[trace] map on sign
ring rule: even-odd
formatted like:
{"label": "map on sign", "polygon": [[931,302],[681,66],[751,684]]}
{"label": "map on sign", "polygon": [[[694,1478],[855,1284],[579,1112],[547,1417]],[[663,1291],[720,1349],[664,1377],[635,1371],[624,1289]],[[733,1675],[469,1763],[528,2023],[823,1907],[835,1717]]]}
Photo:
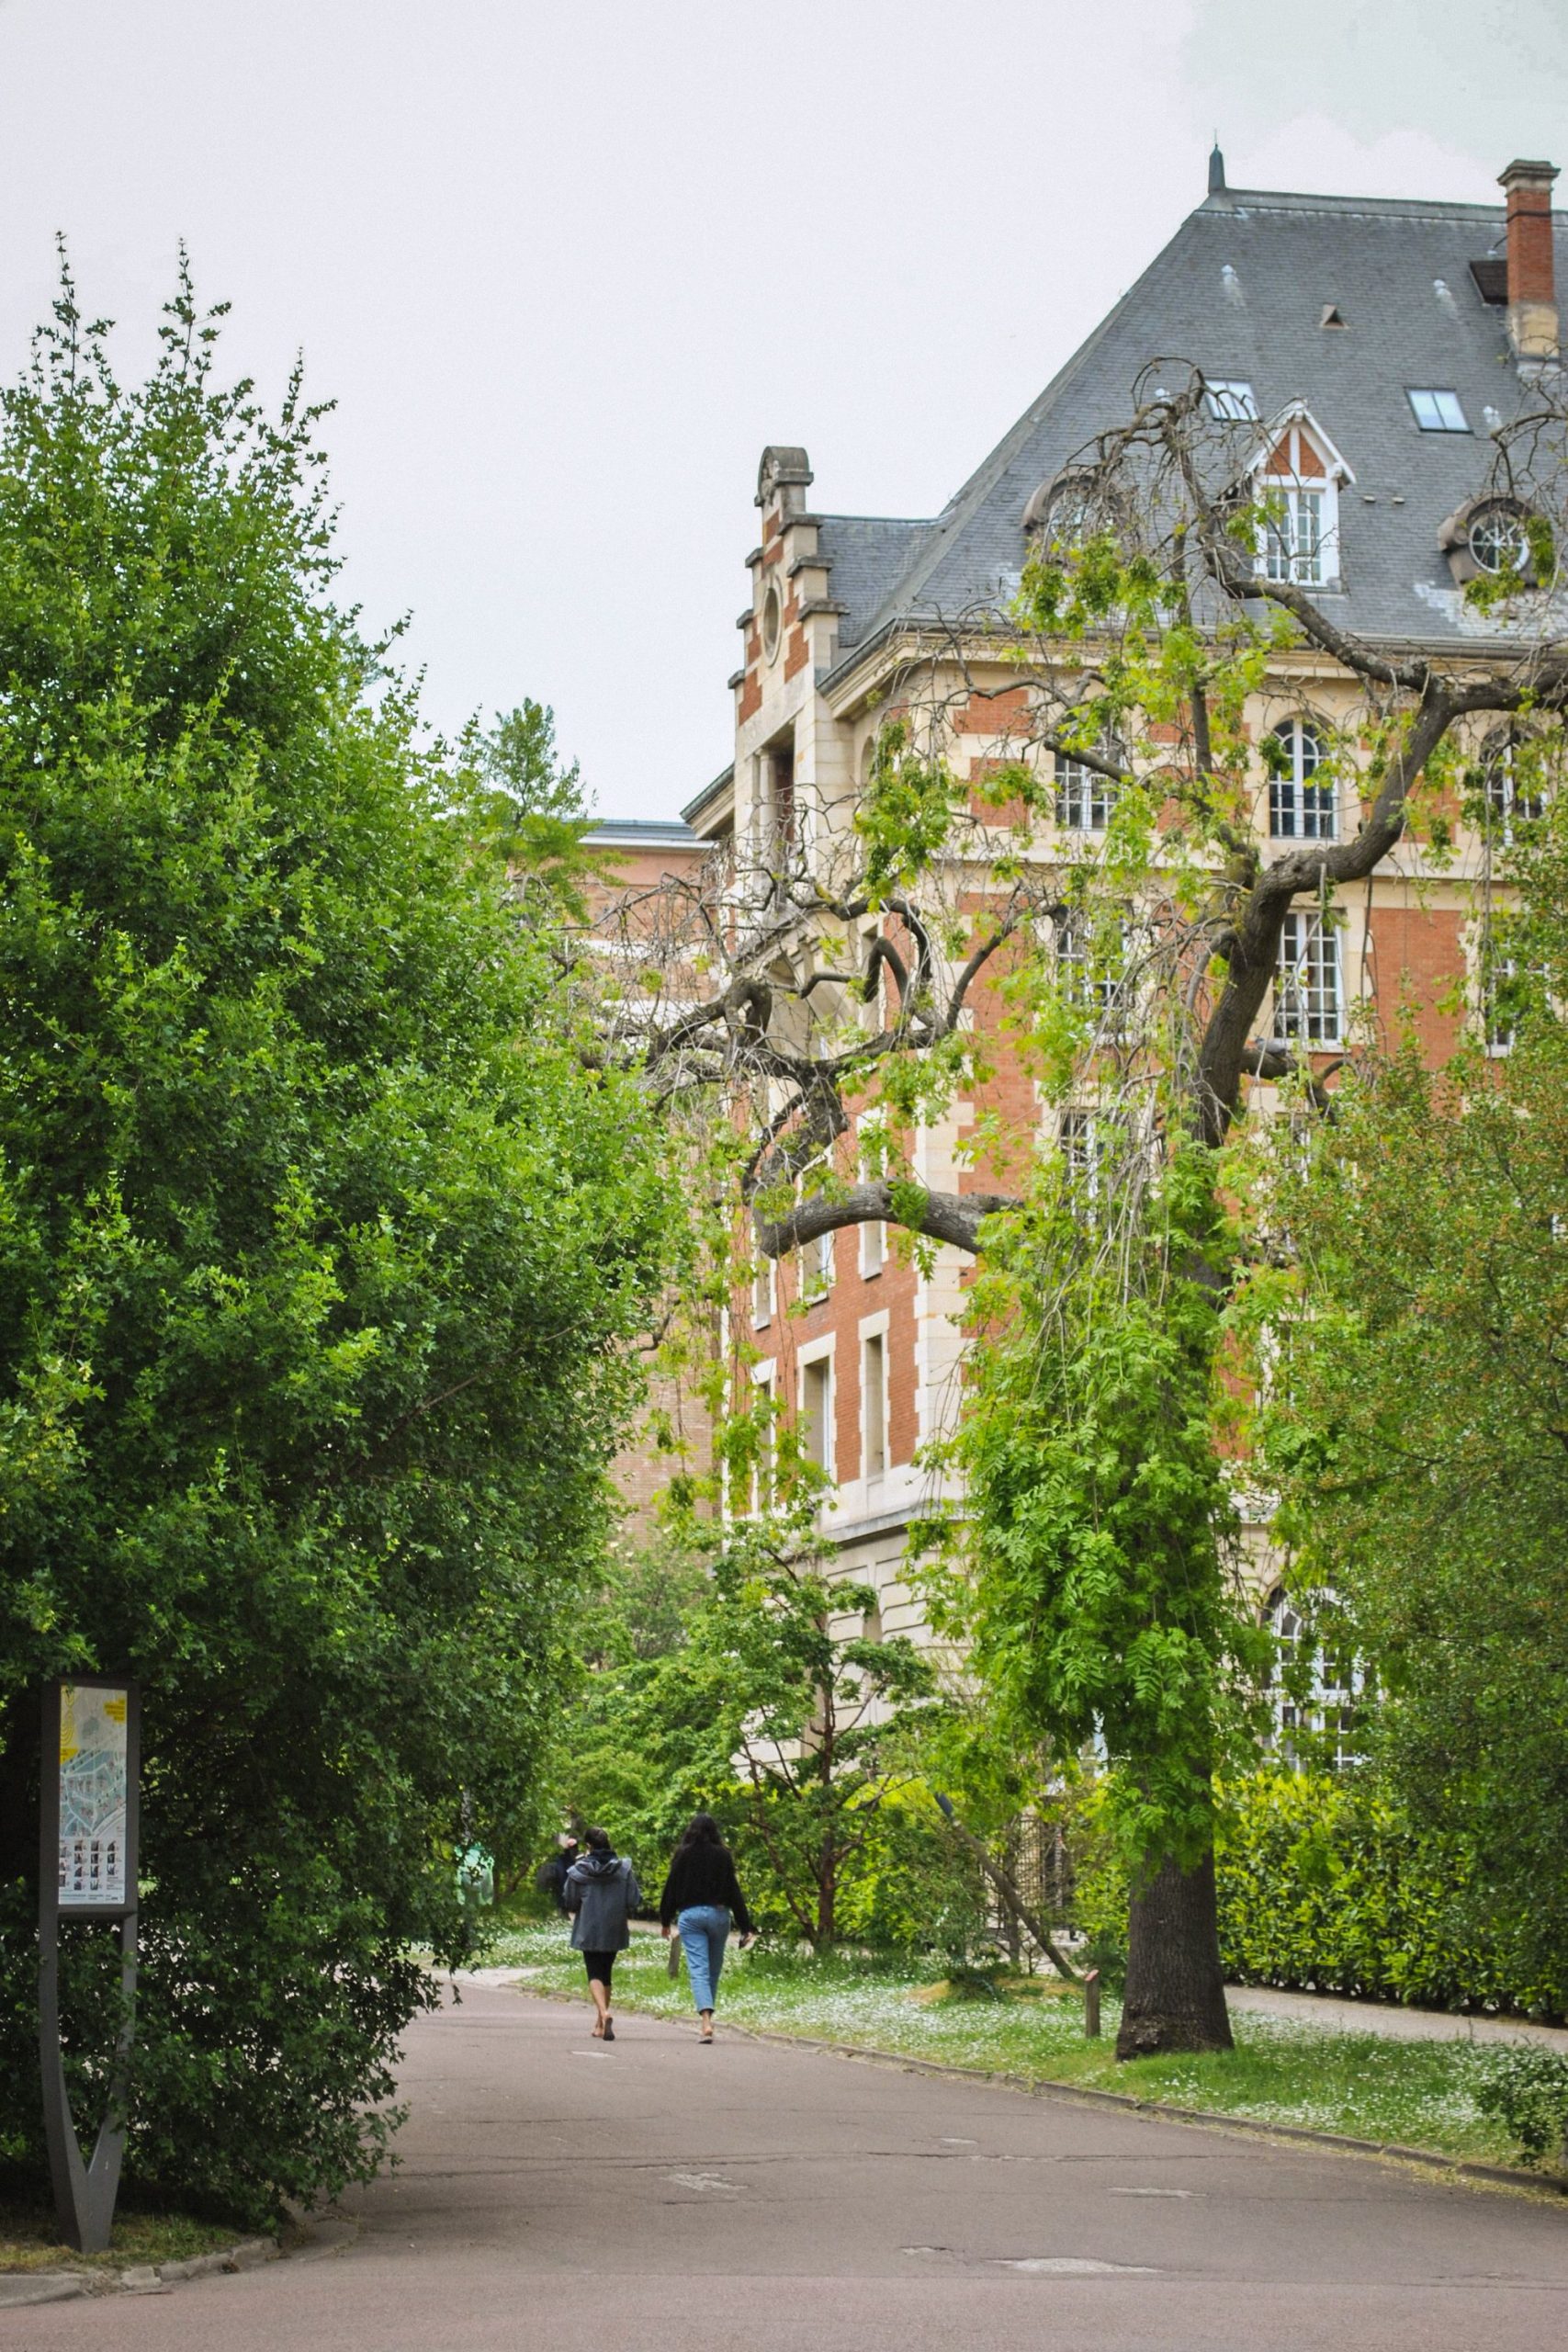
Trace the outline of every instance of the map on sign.
{"label": "map on sign", "polygon": [[126,1905],[126,1843],[128,1804],[128,1691],[121,1687],[62,1684],[60,1702],[59,1860],[58,1900],[61,1909],[122,1906]]}

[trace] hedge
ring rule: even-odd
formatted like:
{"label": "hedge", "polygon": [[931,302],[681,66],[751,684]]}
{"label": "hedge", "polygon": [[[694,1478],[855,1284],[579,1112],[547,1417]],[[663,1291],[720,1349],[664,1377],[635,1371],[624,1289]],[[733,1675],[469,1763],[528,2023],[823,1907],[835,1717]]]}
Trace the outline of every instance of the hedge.
{"label": "hedge", "polygon": [[[1483,2008],[1555,2018],[1568,2013],[1568,1959],[1546,1972],[1526,1961],[1524,1928],[1494,1900],[1482,1857],[1461,1841],[1415,1826],[1369,1779],[1270,1769],[1251,1775],[1224,1790],[1216,1859],[1222,1959],[1229,1980],[1458,2010]],[[1077,1800],[1077,1923],[1092,1938],[1125,1930],[1126,1881],[1105,1826],[1104,1783]]]}

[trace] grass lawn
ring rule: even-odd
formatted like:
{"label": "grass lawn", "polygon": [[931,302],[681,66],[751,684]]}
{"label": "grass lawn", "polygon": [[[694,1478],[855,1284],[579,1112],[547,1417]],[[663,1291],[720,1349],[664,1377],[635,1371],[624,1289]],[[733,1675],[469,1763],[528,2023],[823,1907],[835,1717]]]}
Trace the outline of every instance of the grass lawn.
{"label": "grass lawn", "polygon": [[0,2273],[60,2268],[116,2270],[131,2267],[179,2261],[235,2245],[248,2233],[240,2228],[175,2214],[117,2211],[110,2249],[100,2255],[85,2256],[61,2243],[53,2206],[0,2188]]}
{"label": "grass lawn", "polygon": [[[1107,1996],[1102,2040],[1085,2040],[1079,1996],[1049,1975],[1010,1984],[1001,1999],[944,1996],[918,1962],[850,1956],[821,1960],[757,1948],[742,1956],[731,1943],[720,1992],[718,2018],[752,2026],[1022,2077],[1115,2090],[1145,2098],[1419,2147],[1457,2157],[1517,2164],[1518,2154],[1500,2124],[1478,2112],[1473,2093],[1497,2058],[1495,2049],[1461,2042],[1409,2042],[1235,2013],[1233,2053],[1116,2062],[1112,2054],[1119,2011]],[[581,1959],[568,1950],[565,1924],[505,1928],[485,1958],[512,1968],[530,1988],[587,1999]],[[692,2015],[686,1980],[670,1981],[663,1941],[638,1934],[615,1966],[616,2007],[685,2018]]]}

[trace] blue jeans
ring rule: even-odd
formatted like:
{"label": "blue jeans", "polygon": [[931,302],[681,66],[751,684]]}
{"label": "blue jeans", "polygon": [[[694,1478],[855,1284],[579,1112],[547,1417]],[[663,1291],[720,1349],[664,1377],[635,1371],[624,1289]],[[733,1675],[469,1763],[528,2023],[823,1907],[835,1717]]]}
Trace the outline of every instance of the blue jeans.
{"label": "blue jeans", "polygon": [[679,1912],[676,1924],[684,1951],[694,2006],[700,2011],[713,2009],[731,1921],[728,1908],[716,1905],[692,1905]]}

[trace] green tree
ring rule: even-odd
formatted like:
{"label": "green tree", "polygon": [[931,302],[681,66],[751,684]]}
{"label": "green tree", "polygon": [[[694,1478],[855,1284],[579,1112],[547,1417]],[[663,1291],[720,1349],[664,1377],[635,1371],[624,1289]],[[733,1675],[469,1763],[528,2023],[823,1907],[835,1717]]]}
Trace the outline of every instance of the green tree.
{"label": "green tree", "polygon": [[[1309,1163],[1283,1168],[1278,1213],[1298,1241],[1300,1268],[1263,1287],[1258,1314],[1277,1335],[1272,1400],[1262,1429],[1296,1583],[1334,1639],[1374,1666],[1380,1698],[1362,1725],[1369,1754],[1416,1819],[1483,1859],[1466,1884],[1472,1906],[1520,1923],[1526,1968],[1551,1978],[1568,1942],[1568,1573],[1562,1539],[1568,1501],[1568,814],[1555,797],[1509,862],[1524,899],[1507,932],[1510,1051],[1475,1042],[1438,1075],[1427,1070],[1413,1044],[1361,1060]],[[1530,801],[1559,782],[1561,739],[1535,739]]]}
{"label": "green tree", "polygon": [[529,920],[564,918],[580,926],[589,920],[588,884],[615,881],[614,864],[585,846],[594,822],[586,807],[579,763],[563,764],[556,747],[554,713],[547,707],[527,698],[485,729],[475,719],[465,729],[458,745],[458,767],[481,831],[507,865],[514,894]]}
{"label": "green tree", "polygon": [[[646,904],[621,943],[640,986],[617,992],[615,1040],[672,1098],[717,1091],[726,1142],[745,1128],[739,1176],[753,1265],[872,1220],[902,1226],[917,1256],[942,1242],[1003,1269],[976,1299],[976,1351],[1000,1350],[994,1373],[980,1372],[960,1457],[981,1485],[969,1536],[971,1632],[1039,1733],[1095,1731],[1134,1796],[1122,1825],[1134,1844],[1122,2053],[1229,2044],[1213,1899],[1212,1765],[1231,1746],[1249,1628],[1225,1560],[1233,1413],[1223,1374],[1236,1295],[1268,1236],[1223,1213],[1254,1080],[1293,1086],[1303,1112],[1318,1106],[1308,1004],[1286,923],[1332,930],[1342,894],[1370,881],[1416,827],[1436,851],[1450,831],[1443,799],[1477,730],[1501,713],[1559,726],[1568,685],[1559,598],[1564,414],[1534,379],[1475,488],[1531,517],[1512,555],[1472,594],[1488,620],[1452,662],[1358,639],[1300,577],[1273,495],[1256,495],[1258,425],[1231,419],[1195,370],[1176,390],[1141,381],[1128,419],[1099,434],[1056,478],[1011,605],[909,621],[897,689],[860,794],[808,802],[801,777],[734,849],[718,920],[689,887],[672,895],[660,978]],[[1303,662],[1336,683],[1314,789],[1342,794],[1357,819],[1332,835],[1275,839],[1267,812],[1281,746],[1254,740],[1269,693],[1298,695]],[[1048,1148],[986,1108],[985,1087],[1005,1024],[1047,1112]],[[930,1183],[921,1146],[960,1092],[979,1102],[957,1182]],[[988,701],[1007,751],[971,764],[959,741]],[[1076,1467],[1052,1440],[1053,1408],[1092,1453]]]}
{"label": "green tree", "polygon": [[[797,1511],[736,1524],[710,1544],[678,1639],[636,1655],[636,1590],[604,1662],[592,1677],[581,1715],[566,1728],[566,1797],[578,1813],[600,1815],[643,1857],[668,1848],[693,1810],[711,1808],[732,1835],[762,1912],[772,1911],[818,1949],[841,1934],[843,1911],[884,1860],[893,1807],[917,1789],[919,1733],[935,1700],[931,1662],[907,1639],[864,1626],[875,1592],[829,1574],[806,1513]],[[923,1827],[927,1844],[941,1840],[934,1815]]]}
{"label": "green tree", "polygon": [[[1139,1899],[1159,1906],[1146,1984],[1155,2019],[1123,2025],[1122,2055],[1159,2045],[1164,2017],[1191,2017],[1213,2045],[1227,2039],[1216,1951],[1209,1949],[1213,1902],[1214,1772],[1247,1748],[1255,1720],[1244,1696],[1266,1661],[1236,1562],[1237,1507],[1215,1441],[1214,1384],[1224,1327],[1224,1292],[1194,1276],[1194,1266],[1227,1264],[1234,1243],[1216,1205],[1210,1155],[1194,1146],[1172,1154],[1155,1201],[1118,1254],[1081,1250],[1082,1204],[1065,1164],[1043,1170],[1033,1206],[987,1251],[975,1302],[992,1328],[950,1456],[964,1471],[973,1521],[959,1530],[958,1573],[934,1583],[940,1621],[974,1637],[976,1666],[1018,1730],[1069,1760],[1097,1745],[1120,1767],[1108,1781],[1111,1819]],[[1168,1863],[1162,1884],[1138,1886],[1138,1869],[1155,1852]]]}
{"label": "green tree", "polygon": [[[372,2169],[386,2136],[397,2037],[433,1987],[416,1946],[448,1962],[466,1949],[452,1854],[465,1824],[503,1860],[528,1842],[541,1748],[564,1662],[564,1611],[604,1536],[606,1465],[632,1397],[634,1335],[660,1272],[668,1205],[636,1091],[581,1065],[545,926],[522,923],[463,783],[424,749],[412,696],[331,595],[336,561],[313,413],[295,381],[276,418],[215,372],[216,313],[203,318],[183,277],[148,380],[123,388],[66,280],[28,374],[0,397],[0,2154],[41,2162],[34,2032],[38,1685],[73,1669],[132,1669],[146,1692],[141,1976],[130,2161],[134,2173],[255,2219]],[[85,2101],[102,2094],[103,1938],[81,1933],[66,1953],[73,2074]]]}

